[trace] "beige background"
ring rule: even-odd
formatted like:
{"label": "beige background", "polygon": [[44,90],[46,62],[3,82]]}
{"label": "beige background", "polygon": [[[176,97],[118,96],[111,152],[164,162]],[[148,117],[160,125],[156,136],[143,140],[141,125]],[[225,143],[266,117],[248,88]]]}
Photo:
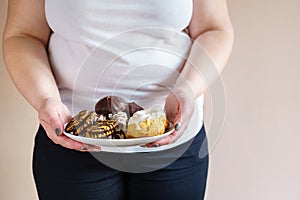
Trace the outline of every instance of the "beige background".
{"label": "beige background", "polygon": [[[206,200],[283,200],[300,200],[299,186],[300,182],[300,138],[298,126],[299,122],[300,105],[299,74],[300,76],[299,55],[300,39],[299,12],[300,0],[229,0],[229,8],[235,30],[236,37],[232,57],[223,74],[227,97],[225,126],[222,134],[217,144],[211,151],[211,161]],[[0,139],[1,164],[0,169],[0,200],[37,199],[32,176],[31,165],[33,139],[37,126],[37,116],[33,110],[18,93],[12,84],[5,69],[2,58],[0,58],[0,87],[1,91],[0,106]],[[7,0],[0,0],[0,29],[2,33],[6,14]]]}

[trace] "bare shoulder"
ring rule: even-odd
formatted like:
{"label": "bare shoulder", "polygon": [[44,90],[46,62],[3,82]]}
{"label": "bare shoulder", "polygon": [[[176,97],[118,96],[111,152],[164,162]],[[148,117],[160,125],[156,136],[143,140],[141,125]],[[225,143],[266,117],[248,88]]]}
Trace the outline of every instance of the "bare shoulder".
{"label": "bare shoulder", "polygon": [[227,0],[193,0],[193,13],[191,21],[188,30],[192,38],[194,39],[199,35],[204,32],[208,30],[225,30],[232,31],[232,27],[228,12],[227,5]]}
{"label": "bare shoulder", "polygon": [[47,44],[50,33],[50,29],[47,23],[45,15],[45,0],[8,0],[8,12],[6,25],[3,36],[4,41],[7,38],[15,36],[30,36],[35,38],[39,40],[45,44]]}

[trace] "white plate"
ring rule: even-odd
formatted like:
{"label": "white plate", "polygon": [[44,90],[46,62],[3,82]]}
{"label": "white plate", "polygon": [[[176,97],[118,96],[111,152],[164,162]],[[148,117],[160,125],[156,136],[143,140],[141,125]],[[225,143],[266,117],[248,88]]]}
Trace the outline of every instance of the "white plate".
{"label": "white plate", "polygon": [[156,136],[150,137],[137,138],[127,139],[99,139],[89,138],[78,136],[77,136],[64,132],[65,135],[70,138],[77,141],[97,146],[102,146],[117,147],[132,146],[141,145],[153,142],[163,138],[171,134],[174,130],[173,126],[172,128],[171,126],[164,134]]}
{"label": "white plate", "polygon": [[[195,109],[192,117],[187,128],[183,134],[176,142],[158,147],[145,147],[141,144],[149,143],[164,137],[165,137],[173,132],[169,131],[163,135],[152,137],[147,138],[125,139],[118,139],[120,144],[124,140],[126,140],[127,146],[113,145],[114,141],[118,142],[117,139],[93,139],[80,137],[65,133],[65,135],[73,139],[78,141],[87,143],[96,140],[99,144],[96,146],[101,146],[101,150],[102,152],[125,153],[152,152],[165,150],[173,148],[179,145],[189,141],[196,135],[201,128],[203,124],[203,110],[202,103],[203,99],[199,98],[195,103]],[[109,145],[99,145],[100,142],[104,144],[108,144]],[[144,141],[138,141],[142,139]],[[150,141],[145,141],[148,140]]]}

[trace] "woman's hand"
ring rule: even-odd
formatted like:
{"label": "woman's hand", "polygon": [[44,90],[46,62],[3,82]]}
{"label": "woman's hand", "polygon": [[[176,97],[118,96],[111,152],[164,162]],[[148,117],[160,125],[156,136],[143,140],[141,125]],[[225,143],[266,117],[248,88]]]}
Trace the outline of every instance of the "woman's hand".
{"label": "woman's hand", "polygon": [[185,92],[177,91],[175,95],[175,93],[170,93],[166,99],[165,106],[164,108],[167,116],[167,118],[170,122],[174,124],[174,126],[175,130],[168,136],[151,144],[153,147],[157,147],[157,146],[169,144],[174,142],[183,134],[187,127],[192,116],[194,109],[194,95],[188,94],[188,92]]}
{"label": "woman's hand", "polygon": [[44,128],[46,132],[48,137],[56,144],[58,144],[66,148],[72,149],[80,151],[98,151],[101,149],[98,147],[89,145],[78,142],[71,139],[62,134],[62,133],[64,129],[64,124],[68,122],[72,117],[70,112],[66,106],[60,101],[59,101],[52,99],[46,99],[43,103],[38,110],[39,119],[41,124]]}

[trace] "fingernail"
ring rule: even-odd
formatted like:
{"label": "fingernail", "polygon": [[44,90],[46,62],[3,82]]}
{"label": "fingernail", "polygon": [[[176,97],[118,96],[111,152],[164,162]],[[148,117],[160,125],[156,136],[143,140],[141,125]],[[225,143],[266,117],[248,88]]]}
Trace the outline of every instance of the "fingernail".
{"label": "fingernail", "polygon": [[181,126],[181,122],[177,122],[179,123],[176,123],[175,127],[174,127],[177,132],[179,130]]}
{"label": "fingernail", "polygon": [[85,147],[81,147],[81,151],[86,151],[89,150]]}
{"label": "fingernail", "polygon": [[151,146],[153,147],[159,147],[161,145],[157,143],[156,143]]}
{"label": "fingernail", "polygon": [[61,129],[60,128],[56,128],[55,131],[56,135],[59,136],[61,135]]}

